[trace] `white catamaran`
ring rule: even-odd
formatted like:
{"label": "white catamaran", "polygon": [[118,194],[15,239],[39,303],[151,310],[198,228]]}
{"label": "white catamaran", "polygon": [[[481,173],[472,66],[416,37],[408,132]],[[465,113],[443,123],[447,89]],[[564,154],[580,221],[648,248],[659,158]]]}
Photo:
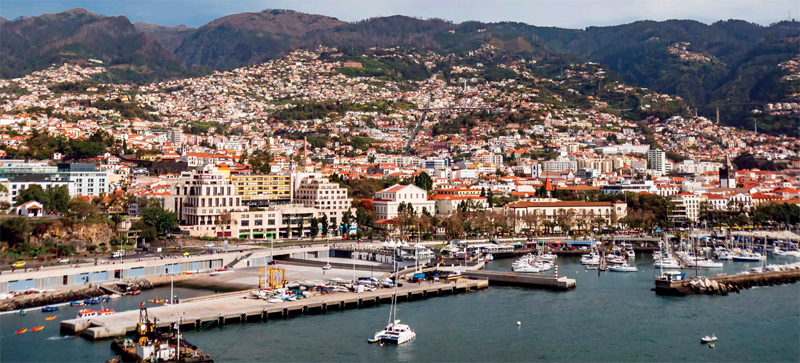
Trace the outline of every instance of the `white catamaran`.
{"label": "white catamaran", "polygon": [[394,292],[390,311],[389,322],[383,330],[377,332],[372,338],[368,339],[368,343],[376,343],[376,342],[396,344],[403,344],[411,341],[416,338],[415,331],[406,324],[401,324],[399,319],[396,318],[397,276],[395,271]]}

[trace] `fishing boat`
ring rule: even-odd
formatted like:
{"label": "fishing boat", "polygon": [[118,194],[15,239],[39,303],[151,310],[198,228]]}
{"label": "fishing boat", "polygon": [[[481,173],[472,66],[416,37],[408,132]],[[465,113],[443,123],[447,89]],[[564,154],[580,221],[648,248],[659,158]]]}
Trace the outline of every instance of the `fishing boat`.
{"label": "fishing boat", "polygon": [[46,317],[45,320],[47,321],[51,321],[56,319],[56,316],[48,316],[50,317]]}
{"label": "fishing boat", "polygon": [[609,270],[613,272],[637,272],[638,268],[634,266],[631,266],[626,263],[625,263],[618,265],[609,267]]}
{"label": "fishing boat", "polygon": [[99,311],[99,315],[101,316],[115,314],[115,310],[113,309],[104,309]]}
{"label": "fishing boat", "polygon": [[98,315],[97,311],[89,309],[84,309],[79,311],[76,317],[76,319],[80,319],[85,318],[98,316]]}
{"label": "fishing boat", "polygon": [[704,343],[709,343],[717,341],[717,338],[713,333],[712,336],[705,336],[701,338],[701,342]]}
{"label": "fishing boat", "polygon": [[401,322],[396,315],[397,284],[395,284],[394,291],[390,308],[389,322],[383,330],[376,332],[376,334],[367,341],[371,343],[384,342],[394,344],[403,344],[414,340],[416,337],[415,331],[406,324],[401,324]]}
{"label": "fishing boat", "polygon": [[98,304],[101,302],[96,298],[92,299],[87,299],[83,301],[83,304],[86,305],[93,305]]}
{"label": "fishing boat", "polygon": [[71,301],[69,304],[69,306],[83,306],[84,304],[83,302],[79,301]]}
{"label": "fishing boat", "polygon": [[44,306],[46,307],[42,307],[41,310],[43,312],[54,312],[59,310],[60,309],[56,306]]}
{"label": "fishing boat", "polygon": [[22,334],[28,331],[28,329],[27,328],[23,328],[18,330],[14,333],[17,334]]}
{"label": "fishing boat", "polygon": [[36,332],[40,331],[44,329],[44,326],[40,325],[40,326],[35,327],[31,329],[32,332]]}

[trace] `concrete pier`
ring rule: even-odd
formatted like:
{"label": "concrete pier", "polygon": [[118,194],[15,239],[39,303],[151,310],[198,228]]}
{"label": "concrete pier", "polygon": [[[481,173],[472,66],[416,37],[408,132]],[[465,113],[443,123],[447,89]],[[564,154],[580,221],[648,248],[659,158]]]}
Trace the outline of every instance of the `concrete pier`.
{"label": "concrete pier", "polygon": [[476,270],[469,270],[464,272],[464,276],[479,278],[488,280],[490,284],[535,287],[560,290],[568,290],[576,287],[576,280],[565,277],[544,276],[531,274],[507,272]]}
{"label": "concrete pier", "polygon": [[[210,322],[220,325],[289,317],[295,315],[327,312],[330,308],[340,310],[365,307],[390,302],[395,290],[386,288],[360,294],[352,293],[341,293],[317,295],[291,302],[277,303],[269,303],[263,300],[250,298],[248,292],[233,293],[219,298],[198,299],[173,306],[161,306],[147,309],[150,318],[157,318],[157,327],[166,327],[177,322],[187,329],[194,329]],[[81,334],[88,339],[95,340],[121,336],[134,331],[139,315],[138,310],[131,310],[110,315],[84,319],[74,319],[61,321],[61,332],[65,334]],[[488,287],[488,280],[460,279],[456,283],[446,282],[413,284],[405,283],[403,287],[398,288],[397,301],[404,302],[436,296],[472,291]]]}
{"label": "concrete pier", "polygon": [[725,294],[756,286],[765,286],[788,283],[794,283],[800,281],[800,269],[794,269],[790,270],[762,272],[755,273],[708,277],[706,280],[711,286],[699,288],[697,283],[701,280],[695,279],[689,279],[681,281],[668,281],[656,280],[654,291],[660,295],[676,295],[681,296],[695,294]]}

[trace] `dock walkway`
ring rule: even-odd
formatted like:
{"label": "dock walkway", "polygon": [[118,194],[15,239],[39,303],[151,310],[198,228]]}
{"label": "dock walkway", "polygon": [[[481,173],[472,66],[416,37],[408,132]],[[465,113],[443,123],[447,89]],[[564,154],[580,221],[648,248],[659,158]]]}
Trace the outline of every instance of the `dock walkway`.
{"label": "dock walkway", "polygon": [[562,290],[568,290],[576,287],[576,280],[565,277],[544,276],[531,274],[507,272],[478,270],[468,270],[464,272],[464,276],[487,279],[490,284],[507,285],[534,287]]}
{"label": "dock walkway", "polygon": [[[339,293],[313,296],[309,298],[276,304],[249,297],[247,292],[232,294],[220,298],[193,301],[172,306],[161,306],[147,309],[150,318],[157,318],[157,327],[166,327],[176,322],[180,322],[182,328],[196,328],[211,321],[221,325],[233,322],[242,322],[275,318],[283,318],[293,315],[313,313],[323,313],[331,309],[343,310],[349,308],[358,308],[390,302],[395,290],[386,288],[371,292],[359,293]],[[67,334],[81,334],[88,339],[95,340],[121,336],[133,331],[140,315],[137,309],[109,315],[86,319],[74,319],[61,321],[61,332]],[[426,283],[417,284],[405,283],[403,287],[398,288],[398,302],[477,290],[488,287],[488,281],[477,279],[458,279],[456,283],[448,282]]]}

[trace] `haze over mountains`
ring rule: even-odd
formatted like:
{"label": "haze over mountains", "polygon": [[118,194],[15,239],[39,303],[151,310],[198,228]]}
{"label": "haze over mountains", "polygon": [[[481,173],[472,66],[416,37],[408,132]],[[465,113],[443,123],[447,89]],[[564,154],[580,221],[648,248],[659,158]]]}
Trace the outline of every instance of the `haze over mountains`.
{"label": "haze over mountains", "polygon": [[332,17],[282,10],[276,10],[228,15],[197,28],[139,23],[131,24],[125,16],[103,17],[79,8],[61,13],[44,15],[6,22],[1,26],[2,48],[0,76],[16,77],[48,66],[52,63],[77,58],[97,58],[114,67],[114,81],[145,81],[190,75],[203,69],[226,70],[259,63],[281,56],[294,49],[326,45],[348,48],[404,46],[444,53],[461,53],[476,49],[487,42],[498,48],[508,62],[521,58],[550,62],[592,61],[606,65],[626,82],[681,96],[691,105],[782,101],[791,90],[777,84],[776,79],[780,74],[777,64],[797,56],[800,45],[800,22],[784,21],[765,26],[738,20],[721,21],[708,25],[693,20],[643,21],[614,26],[587,28],[583,30],[544,27],[512,22],[491,23],[467,22],[457,24],[441,19],[421,19],[403,16],[377,17],[348,24]]}

